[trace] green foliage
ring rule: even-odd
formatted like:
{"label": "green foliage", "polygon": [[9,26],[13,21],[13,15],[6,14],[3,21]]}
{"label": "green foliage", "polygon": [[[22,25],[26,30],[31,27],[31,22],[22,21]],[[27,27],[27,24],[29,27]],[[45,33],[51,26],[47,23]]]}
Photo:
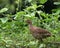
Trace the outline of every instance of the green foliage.
{"label": "green foliage", "polygon": [[0,10],[0,13],[6,12],[8,9],[6,8],[4,8]]}
{"label": "green foliage", "polygon": [[[36,3],[37,0],[33,0],[35,1],[31,0],[28,1],[28,0],[25,1],[31,2],[32,5],[28,7],[26,7],[23,11],[15,12],[17,13],[13,15],[9,14],[4,14],[7,16],[4,18],[0,18],[0,47],[3,48],[39,48],[37,47],[38,43],[38,39],[37,41],[31,34],[29,30],[28,26],[26,22],[27,19],[31,19],[33,23],[34,26],[39,26],[39,27],[47,29],[49,31],[56,36],[55,39],[55,41],[54,40],[54,38],[52,37],[48,38],[43,41],[47,42],[50,41],[50,42],[60,42],[60,20],[58,19],[60,16],[60,8],[58,8],[51,11],[54,13],[50,14],[47,14],[40,10],[41,11],[37,11],[36,8],[44,6],[42,5],[37,6]],[[2,11],[2,13],[6,11],[10,12],[8,10],[8,8],[2,8],[4,9],[0,10],[1,13]],[[40,0],[42,1],[39,0],[39,3],[40,1],[43,5],[47,0]],[[16,0],[16,1],[19,7],[19,3],[23,1],[24,0],[22,0],[19,2]],[[37,15],[36,16],[40,15],[39,16],[39,17],[40,18],[36,17],[35,16],[36,13],[39,15]],[[52,48],[53,46],[53,48],[56,46],[51,45],[50,48]],[[12,16],[14,16],[14,18],[9,18]],[[43,44],[41,45],[40,46],[40,47],[44,45]],[[20,4],[21,6],[22,8],[22,4]],[[8,21],[11,20],[10,22]]]}
{"label": "green foliage", "polygon": [[60,2],[54,2],[54,4],[59,5],[60,5]]}
{"label": "green foliage", "polygon": [[41,4],[43,4],[48,0],[39,0]]}

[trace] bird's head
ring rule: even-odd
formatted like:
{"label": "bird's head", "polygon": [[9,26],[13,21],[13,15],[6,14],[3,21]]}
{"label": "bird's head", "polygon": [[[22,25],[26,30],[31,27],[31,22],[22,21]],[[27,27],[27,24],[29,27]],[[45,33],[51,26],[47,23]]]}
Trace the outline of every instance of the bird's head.
{"label": "bird's head", "polygon": [[26,19],[27,24],[32,24],[32,22],[29,18],[27,21]]}

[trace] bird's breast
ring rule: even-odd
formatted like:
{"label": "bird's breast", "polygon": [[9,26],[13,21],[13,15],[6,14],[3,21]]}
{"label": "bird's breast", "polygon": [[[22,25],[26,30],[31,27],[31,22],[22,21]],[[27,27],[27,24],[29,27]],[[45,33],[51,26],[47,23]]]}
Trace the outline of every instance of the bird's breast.
{"label": "bird's breast", "polygon": [[31,28],[30,26],[30,31],[33,36],[38,39],[40,38],[40,34],[37,33],[35,28]]}

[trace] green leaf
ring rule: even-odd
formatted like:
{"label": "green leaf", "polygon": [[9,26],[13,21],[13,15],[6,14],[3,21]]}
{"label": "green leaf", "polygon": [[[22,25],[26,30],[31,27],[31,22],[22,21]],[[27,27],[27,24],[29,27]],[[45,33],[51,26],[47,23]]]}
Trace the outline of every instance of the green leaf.
{"label": "green leaf", "polygon": [[31,2],[33,0],[28,0],[26,1]]}
{"label": "green leaf", "polygon": [[39,7],[35,4],[33,4],[33,5],[26,8],[26,10],[29,10],[27,11],[32,10],[36,10],[37,7]]}
{"label": "green leaf", "polygon": [[9,18],[2,18],[0,19],[2,23],[6,23],[8,19]]}
{"label": "green leaf", "polygon": [[60,2],[54,2],[55,5],[60,5]]}
{"label": "green leaf", "polygon": [[43,4],[48,0],[40,0],[40,3]]}
{"label": "green leaf", "polygon": [[0,13],[6,12],[8,9],[6,8],[4,8],[0,10]]}

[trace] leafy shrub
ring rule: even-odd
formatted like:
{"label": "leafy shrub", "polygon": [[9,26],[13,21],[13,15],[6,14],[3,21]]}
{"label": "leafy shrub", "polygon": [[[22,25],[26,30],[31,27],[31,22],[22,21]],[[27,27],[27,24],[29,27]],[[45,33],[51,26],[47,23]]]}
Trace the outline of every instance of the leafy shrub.
{"label": "leafy shrub", "polygon": [[[40,7],[35,4],[36,3],[33,4],[32,2],[32,6],[30,6],[24,9],[24,11],[17,12],[15,15],[7,14],[6,13],[7,17],[3,18],[0,18],[0,47],[3,48],[39,48],[37,47],[38,43],[38,40],[37,40],[31,35],[29,30],[28,27],[28,26],[25,21],[28,19],[31,19],[33,23],[34,26],[39,26],[39,27],[47,29],[49,31],[56,36],[55,39],[55,43],[56,42],[60,41],[60,36],[59,38],[60,32],[60,20],[58,19],[60,16],[60,10],[59,9],[55,11],[54,9],[52,14],[47,14],[40,10],[41,11],[37,11],[36,8],[38,7]],[[54,41],[54,38],[53,37],[49,37],[51,38],[47,38],[49,39],[47,40],[51,42]],[[9,18],[12,16],[15,16],[13,18]],[[39,18],[34,16],[38,16],[39,15]],[[40,1],[43,3],[46,1],[42,2],[42,0]],[[38,15],[34,15],[37,13]],[[42,7],[42,5],[39,6]],[[45,40],[46,42],[48,41],[46,40]],[[11,20],[10,22],[8,21]],[[13,21],[13,19],[14,19],[14,20]]]}

